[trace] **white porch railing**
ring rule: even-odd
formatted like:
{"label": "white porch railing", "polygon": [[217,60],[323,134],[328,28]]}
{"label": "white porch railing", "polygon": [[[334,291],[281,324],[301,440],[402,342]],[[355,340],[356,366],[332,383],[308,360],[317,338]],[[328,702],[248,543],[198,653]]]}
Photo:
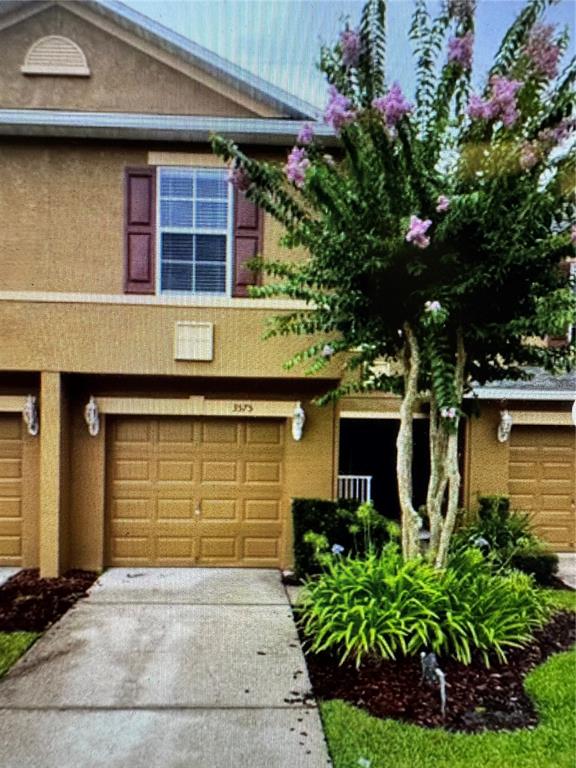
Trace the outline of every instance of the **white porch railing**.
{"label": "white porch railing", "polygon": [[354,475],[338,475],[338,498],[357,500],[362,503],[371,500],[371,490],[372,476]]}

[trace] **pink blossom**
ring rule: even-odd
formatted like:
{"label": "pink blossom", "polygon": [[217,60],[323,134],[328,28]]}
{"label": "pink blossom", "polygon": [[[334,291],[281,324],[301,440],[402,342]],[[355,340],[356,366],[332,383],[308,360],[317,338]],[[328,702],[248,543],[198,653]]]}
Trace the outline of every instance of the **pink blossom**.
{"label": "pink blossom", "polygon": [[549,78],[555,78],[558,72],[558,64],[560,57],[560,47],[553,41],[554,26],[540,23],[533,27],[524,50],[531,63],[533,68],[537,74]]}
{"label": "pink blossom", "polygon": [[493,76],[490,81],[492,94],[491,101],[496,116],[500,118],[506,127],[511,127],[516,121],[519,115],[517,110],[516,95],[518,91],[523,85],[522,81],[512,80],[499,76]]}
{"label": "pink blossom", "polygon": [[358,65],[361,51],[361,42],[359,33],[355,30],[347,29],[340,34],[340,42],[342,50],[342,61],[346,67],[355,67]]}
{"label": "pink blossom", "polygon": [[240,191],[246,191],[250,186],[252,182],[248,173],[236,160],[228,170],[228,182],[236,189]]}
{"label": "pink blossom", "polygon": [[426,301],[425,304],[425,311],[430,313],[434,313],[439,311],[442,309],[441,304],[439,301]]}
{"label": "pink blossom", "polygon": [[469,101],[468,108],[468,115],[473,119],[480,120],[490,120],[493,116],[492,108],[489,102],[483,100],[481,97],[476,94],[472,94]]}
{"label": "pink blossom", "polygon": [[306,154],[306,150],[303,148],[294,147],[289,154],[287,163],[284,167],[284,170],[287,177],[297,188],[301,188],[304,184],[306,171],[310,165],[310,162]]}
{"label": "pink blossom", "polygon": [[544,129],[539,132],[538,137],[541,141],[547,144],[558,144],[560,143],[570,136],[576,125],[576,121],[572,119],[567,119],[565,118],[554,127]]}
{"label": "pink blossom", "polygon": [[409,229],[406,235],[406,241],[411,242],[416,246],[423,249],[427,247],[430,243],[430,237],[425,234],[432,224],[432,220],[423,220],[413,215],[410,219],[410,224]]}
{"label": "pink blossom", "polygon": [[460,37],[453,37],[448,42],[448,61],[458,64],[464,70],[470,70],[472,63],[474,36],[470,31]]}
{"label": "pink blossom", "polygon": [[399,85],[396,81],[385,96],[377,98],[372,101],[372,106],[384,116],[389,127],[393,127],[403,118],[412,111],[412,105],[406,100]]}
{"label": "pink blossom", "polygon": [[534,143],[526,142],[521,146],[519,161],[520,167],[525,170],[528,170],[534,167],[539,161],[539,155],[537,147]]}
{"label": "pink blossom", "polygon": [[443,195],[438,195],[437,202],[436,211],[440,213],[445,212],[449,209],[450,204],[450,200],[447,196]]}
{"label": "pink blossom", "polygon": [[332,126],[336,133],[339,133],[344,126],[354,120],[356,115],[349,98],[340,93],[334,85],[329,86],[329,100],[324,112],[324,119],[326,123]]}
{"label": "pink blossom", "polygon": [[490,81],[491,91],[491,98],[487,102],[474,94],[470,98],[468,109],[469,116],[473,119],[493,120],[499,118],[506,127],[510,127],[515,123],[519,116],[516,99],[517,92],[523,85],[522,81],[511,80],[501,76],[493,76]]}
{"label": "pink blossom", "polygon": [[297,143],[304,145],[310,144],[314,138],[314,126],[310,123],[304,123],[299,132],[297,136]]}
{"label": "pink blossom", "polygon": [[452,420],[456,418],[457,414],[457,409],[454,407],[443,407],[440,412],[441,417],[443,418]]}

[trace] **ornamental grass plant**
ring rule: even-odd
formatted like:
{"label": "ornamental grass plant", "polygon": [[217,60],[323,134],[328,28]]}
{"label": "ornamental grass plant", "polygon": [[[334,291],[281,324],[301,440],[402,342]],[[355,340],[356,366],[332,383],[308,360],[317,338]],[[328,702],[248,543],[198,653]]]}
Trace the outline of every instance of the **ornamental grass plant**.
{"label": "ornamental grass plant", "polygon": [[299,621],[309,649],[313,654],[327,651],[335,654],[341,663],[352,658],[358,667],[365,658],[393,659],[432,650],[440,656],[451,656],[465,664],[470,664],[474,656],[479,656],[488,667],[493,659],[506,660],[506,652],[529,642],[535,629],[543,625],[550,615],[549,601],[528,575],[517,572],[502,575],[492,573],[478,550],[468,550],[444,570],[436,569],[422,558],[404,559],[397,544],[390,543],[378,554],[372,552],[362,559],[337,555],[327,561],[323,574],[308,580],[303,599],[299,607]]}

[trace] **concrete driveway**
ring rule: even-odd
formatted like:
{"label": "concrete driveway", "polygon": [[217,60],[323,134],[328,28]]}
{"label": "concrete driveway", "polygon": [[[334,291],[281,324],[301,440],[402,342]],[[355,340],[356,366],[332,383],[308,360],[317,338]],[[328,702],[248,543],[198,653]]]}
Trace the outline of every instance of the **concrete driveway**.
{"label": "concrete driveway", "polygon": [[329,764],[318,712],[310,695],[309,681],[287,598],[276,571],[249,569],[111,569],[102,576],[90,594],[49,631],[0,683],[0,765],[12,768],[322,768]]}

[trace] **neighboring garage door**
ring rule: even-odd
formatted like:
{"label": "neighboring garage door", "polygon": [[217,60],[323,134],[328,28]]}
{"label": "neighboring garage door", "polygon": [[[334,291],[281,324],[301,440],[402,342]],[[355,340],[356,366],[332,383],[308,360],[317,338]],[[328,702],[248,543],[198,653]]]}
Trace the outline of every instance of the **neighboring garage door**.
{"label": "neighboring garage door", "polygon": [[8,566],[12,565],[17,566],[22,564],[22,440],[23,436],[22,419],[20,415],[6,414],[0,414],[0,565]]}
{"label": "neighboring garage door", "polygon": [[270,567],[279,565],[282,551],[284,507],[282,502],[284,425],[281,420],[162,418],[135,417],[110,420],[107,473],[107,561],[109,565],[175,566],[206,565]]}
{"label": "neighboring garage door", "polygon": [[576,433],[573,427],[535,427],[519,426],[512,429],[510,451],[509,476],[509,491],[513,508],[530,513],[539,535],[557,551],[573,551],[576,543],[576,513],[575,506],[576,484]]}

